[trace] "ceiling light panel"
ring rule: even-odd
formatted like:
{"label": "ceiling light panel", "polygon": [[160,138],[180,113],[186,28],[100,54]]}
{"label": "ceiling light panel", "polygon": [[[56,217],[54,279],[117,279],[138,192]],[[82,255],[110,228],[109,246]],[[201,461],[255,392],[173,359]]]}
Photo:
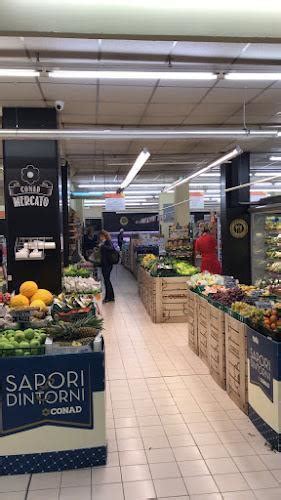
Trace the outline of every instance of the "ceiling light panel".
{"label": "ceiling light panel", "polygon": [[130,185],[133,180],[138,174],[150,156],[150,153],[145,147],[138,156],[134,163],[123,182],[121,184],[121,189],[125,189]]}
{"label": "ceiling light panel", "polygon": [[38,77],[40,74],[40,72],[32,69],[1,69],[0,67],[0,77]]}

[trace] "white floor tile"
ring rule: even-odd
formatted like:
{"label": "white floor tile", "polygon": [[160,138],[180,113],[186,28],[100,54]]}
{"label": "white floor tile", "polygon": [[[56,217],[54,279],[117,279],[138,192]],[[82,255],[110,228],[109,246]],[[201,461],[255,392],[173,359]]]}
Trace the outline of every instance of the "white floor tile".
{"label": "white floor tile", "polygon": [[241,473],[236,473],[232,474],[218,474],[213,476],[219,488],[219,491],[224,492],[233,492],[243,490],[249,490],[249,485],[244,478]]}
{"label": "white floor tile", "polygon": [[[256,498],[253,492],[254,491],[249,490],[247,491],[245,491],[225,492],[223,495],[224,500],[255,500]],[[268,500],[268,496],[264,497],[264,500]]]}
{"label": "white floor tile", "polygon": [[98,467],[92,470],[92,483],[95,484],[99,484],[116,483],[121,482],[121,474],[120,467]]}
{"label": "white floor tile", "polygon": [[54,472],[52,473],[47,473],[33,474],[31,480],[29,487],[29,490],[52,489],[58,489],[60,486],[62,473],[60,472]]}
{"label": "white floor tile", "polygon": [[0,477],[0,491],[1,493],[10,492],[16,492],[25,491],[27,487],[29,480],[30,475],[16,475],[14,476],[4,476]]}
{"label": "white floor tile", "polygon": [[[115,483],[113,484],[104,484],[94,485],[93,487],[92,496],[92,500],[105,500],[109,499],[120,500],[124,500],[123,489],[122,484],[120,483]],[[80,497],[76,497],[76,500],[84,500],[84,499]]]}
{"label": "white floor tile", "polygon": [[157,498],[162,498],[168,495],[168,496],[172,496],[177,497],[181,495],[185,495],[187,493],[184,481],[180,478],[169,478],[165,479],[158,479],[154,480],[154,485],[156,492]]}
{"label": "white floor tile", "polygon": [[158,449],[152,449],[146,450],[148,462],[151,463],[162,463],[166,462],[166,463],[170,462],[175,461],[175,457],[171,448],[162,448]]}
{"label": "white floor tile", "polygon": [[81,470],[67,471],[62,471],[61,486],[64,487],[79,486],[83,486],[90,485],[91,483],[91,469],[79,469]]}
{"label": "white floor tile", "polygon": [[198,448],[199,447],[193,446],[189,446],[185,447],[181,447],[173,448],[174,453],[177,461],[195,460],[199,459],[203,458],[202,457]]}
{"label": "white floor tile", "polygon": [[201,475],[203,476],[185,477],[184,479],[188,493],[191,495],[200,494],[207,494],[211,493],[218,492],[218,489],[216,484],[214,480],[211,475]]}
{"label": "white floor tile", "polygon": [[153,479],[172,478],[176,478],[181,476],[178,466],[175,462],[168,462],[166,463],[152,463],[150,464],[150,468],[151,474]]}
{"label": "white floor tile", "polygon": [[252,472],[266,470],[266,466],[261,460],[259,457],[252,455],[248,456],[232,457],[237,466],[241,473],[242,472]]}
{"label": "white floor tile", "polygon": [[[28,492],[27,500],[58,500],[59,498],[59,489],[41,489],[39,490],[33,490]],[[8,499],[11,500],[16,500],[18,499],[12,497]],[[0,500],[2,500],[1,495],[0,493]]]}
{"label": "white floor tile", "polygon": [[131,451],[124,451],[119,453],[120,464],[121,466],[128,465],[139,465],[146,464],[147,462],[146,454],[145,454],[144,450],[135,450]]}
{"label": "white floor tile", "polygon": [[59,500],[91,500],[91,487],[89,486],[75,486],[77,487],[71,486],[73,487],[65,487],[61,488],[59,496]]}
{"label": "white floor tile", "polygon": [[277,487],[278,483],[275,479],[271,472],[267,471],[259,471],[257,472],[247,472],[243,473],[244,476],[247,481],[252,489],[257,489],[266,488]]}
{"label": "white floor tile", "polygon": [[151,474],[148,465],[131,465],[129,466],[122,466],[121,469],[122,478],[123,482],[135,481],[142,480],[150,480],[151,478]]}
{"label": "white floor tile", "polygon": [[[26,498],[26,491],[21,491],[17,492],[11,492],[1,493],[0,491],[0,500],[25,500]],[[38,500],[33,497],[33,499],[31,500]]]}
{"label": "white floor tile", "polygon": [[208,459],[207,458],[206,463],[212,475],[219,474],[227,474],[239,472],[239,471],[233,460],[230,458],[211,458],[213,459]]}
{"label": "white floor tile", "polygon": [[[154,488],[153,483],[152,481],[138,481],[134,482],[127,482],[123,483],[124,488],[125,500],[143,500],[154,499],[155,497],[155,492]],[[113,497],[114,499],[115,500],[115,497]]]}
{"label": "white floor tile", "polygon": [[204,460],[188,460],[190,461],[178,462],[178,463],[182,476],[185,477],[198,476],[207,475],[211,474]]}
{"label": "white floor tile", "polygon": [[254,490],[254,493],[257,499],[260,500],[280,500],[281,496],[281,488],[269,488],[271,489],[266,489]]}

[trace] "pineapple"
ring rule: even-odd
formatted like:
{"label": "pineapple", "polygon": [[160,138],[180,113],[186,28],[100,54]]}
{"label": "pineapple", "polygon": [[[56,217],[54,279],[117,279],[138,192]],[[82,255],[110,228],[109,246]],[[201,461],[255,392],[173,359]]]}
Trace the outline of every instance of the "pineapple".
{"label": "pineapple", "polygon": [[102,329],[103,320],[89,314],[86,318],[76,321],[72,322],[68,322],[60,321],[52,325],[46,329],[46,333],[51,336],[55,340],[62,340],[70,342],[74,340],[79,340],[80,338],[95,337],[98,332]]}

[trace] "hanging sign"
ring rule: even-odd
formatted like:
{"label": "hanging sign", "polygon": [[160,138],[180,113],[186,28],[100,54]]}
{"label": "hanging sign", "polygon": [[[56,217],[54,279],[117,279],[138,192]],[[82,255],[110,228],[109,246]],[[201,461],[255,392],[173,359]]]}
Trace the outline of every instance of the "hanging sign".
{"label": "hanging sign", "polygon": [[190,210],[204,209],[204,192],[198,192],[193,192],[189,194],[189,204]]}
{"label": "hanging sign", "polygon": [[113,193],[115,194],[106,194],[105,197],[105,210],[111,212],[121,211],[125,210],[125,197],[123,194],[119,194]]}
{"label": "hanging sign", "polygon": [[80,428],[93,428],[93,411],[92,407],[93,375],[92,356],[86,354],[82,356],[76,355],[59,355],[59,363],[57,356],[35,357],[31,359],[23,358],[18,358],[1,361],[0,377],[2,406],[2,430],[0,427],[0,435],[10,434],[45,425],[51,425]]}

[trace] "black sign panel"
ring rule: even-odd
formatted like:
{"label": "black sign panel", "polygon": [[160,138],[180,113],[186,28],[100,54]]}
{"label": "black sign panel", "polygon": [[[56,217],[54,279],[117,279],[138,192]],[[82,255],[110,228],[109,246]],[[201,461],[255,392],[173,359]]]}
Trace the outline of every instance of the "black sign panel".
{"label": "black sign panel", "polygon": [[[34,140],[20,141],[6,140],[4,144],[4,175],[8,249],[8,274],[12,279],[9,288],[18,289],[20,283],[31,279],[37,281],[41,288],[47,288],[53,291],[59,291],[61,287],[61,234],[59,204],[58,177],[58,154],[56,141],[40,141]],[[45,250],[45,259],[41,261],[25,260],[15,260],[15,250],[16,240],[20,237],[51,237],[56,246],[55,250]],[[47,123],[49,128],[56,128],[56,115],[55,110],[46,109],[36,110],[34,117],[32,109],[21,108],[20,113],[20,123],[23,128],[33,128],[37,122],[38,128],[44,128],[44,116],[47,111]],[[3,128],[17,126],[18,122],[14,123],[13,118],[18,119],[14,109],[8,108],[3,110]]]}
{"label": "black sign panel", "polygon": [[159,218],[157,213],[130,213],[126,212],[122,213],[110,212],[103,212],[103,227],[106,231],[111,232],[118,232],[122,228],[127,232],[133,232],[131,231],[140,232],[159,231]]}

